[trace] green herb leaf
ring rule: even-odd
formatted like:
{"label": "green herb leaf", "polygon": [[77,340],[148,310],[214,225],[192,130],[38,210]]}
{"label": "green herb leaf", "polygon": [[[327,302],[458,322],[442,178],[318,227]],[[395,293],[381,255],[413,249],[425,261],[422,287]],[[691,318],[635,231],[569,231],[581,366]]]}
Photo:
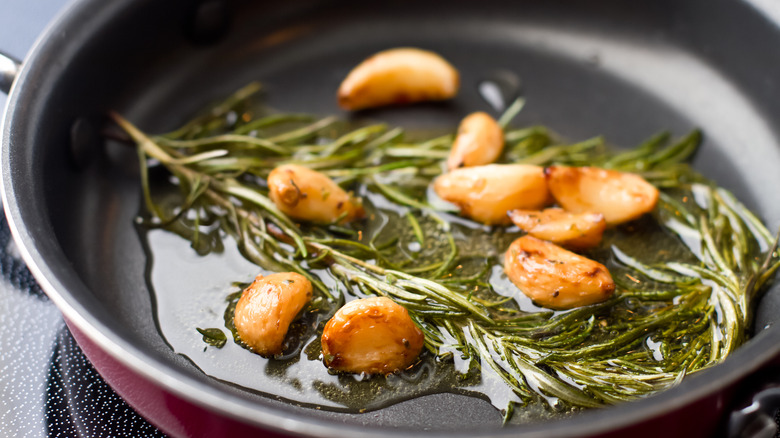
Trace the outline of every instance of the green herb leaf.
{"label": "green herb leaf", "polygon": [[217,348],[221,348],[225,345],[227,340],[226,336],[223,331],[217,328],[205,328],[207,329],[195,328],[202,336],[203,341],[209,345],[213,346]]}

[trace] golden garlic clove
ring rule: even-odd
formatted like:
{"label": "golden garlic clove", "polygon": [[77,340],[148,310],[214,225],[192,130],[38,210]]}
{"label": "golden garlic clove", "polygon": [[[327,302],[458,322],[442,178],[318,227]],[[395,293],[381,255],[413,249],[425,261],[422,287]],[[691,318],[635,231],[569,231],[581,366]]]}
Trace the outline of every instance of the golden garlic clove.
{"label": "golden garlic clove", "polygon": [[611,297],[615,289],[615,284],[606,267],[600,263],[566,250],[552,243],[541,240],[531,236],[524,236],[514,241],[505,255],[504,266],[505,272],[511,281],[526,295],[539,305],[553,309],[569,309],[605,301]]}
{"label": "golden garlic clove", "polygon": [[414,323],[405,308],[385,297],[373,297],[351,301],[344,305],[325,326],[321,340],[324,362],[326,366],[335,370],[354,373],[385,374],[409,367],[416,359],[422,350],[424,343],[423,333]]}
{"label": "golden garlic clove", "polygon": [[507,213],[512,222],[525,232],[535,237],[555,243],[572,249],[585,249],[595,247],[600,243],[607,223],[601,213],[571,213],[559,208],[549,208],[542,211],[520,210],[513,210]]}
{"label": "golden garlic clove", "polygon": [[545,169],[545,173],[549,189],[555,199],[565,210],[576,213],[593,212],[602,213],[608,225],[615,225],[633,220],[653,210],[658,200],[659,194],[658,190],[638,175],[622,172],[591,167],[574,167],[552,166]]}
{"label": "golden garlic clove", "polygon": [[439,197],[458,206],[462,214],[476,221],[489,225],[501,225],[510,223],[507,211],[517,209],[541,209],[551,201],[544,174],[544,169],[538,166],[518,164],[508,165],[491,164],[483,166],[461,168],[440,176],[434,182],[434,189]]}
{"label": "golden garlic clove", "polygon": [[442,100],[454,97],[459,89],[459,75],[456,69],[442,57],[430,51],[413,48],[397,48],[380,52],[366,59],[351,71],[341,84],[338,91],[338,102],[341,107],[348,110],[356,110],[375,107],[432,100]]}
{"label": "golden garlic clove", "polygon": [[324,174],[302,166],[291,164],[276,167],[268,176],[268,185],[270,198],[280,210],[293,219],[322,224],[329,224],[337,222],[344,223],[363,217],[364,211],[361,205],[333,181]]}
{"label": "golden garlic clove", "polygon": [[310,280],[297,273],[288,272],[272,274],[267,276],[258,275],[250,286],[245,289],[235,308],[234,315],[234,323],[240,339],[260,355],[269,356],[281,353],[284,339],[291,324],[311,298],[313,289]]}
{"label": "golden garlic clove", "polygon": [[477,112],[469,115],[461,121],[457,134],[447,161],[449,171],[462,167],[468,167],[484,165],[492,163],[500,156],[504,145],[504,136],[503,131],[496,121],[489,114],[482,112]]}

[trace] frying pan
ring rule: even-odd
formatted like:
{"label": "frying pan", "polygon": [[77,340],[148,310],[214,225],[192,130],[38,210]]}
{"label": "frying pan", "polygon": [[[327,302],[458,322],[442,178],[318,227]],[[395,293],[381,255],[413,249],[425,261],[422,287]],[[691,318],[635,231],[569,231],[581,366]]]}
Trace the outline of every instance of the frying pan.
{"label": "frying pan", "polygon": [[352,66],[379,49],[415,45],[439,52],[461,70],[462,93],[452,103],[373,111],[366,116],[407,127],[454,126],[466,112],[491,109],[479,93],[479,83],[501,71],[518,75],[528,104],[516,124],[546,123],[572,139],[604,134],[614,144],[631,145],[662,129],[682,134],[698,126],[707,137],[694,162],[696,168],[732,191],[772,227],[780,224],[780,208],[774,188],[780,187],[780,41],[780,12],[772,1],[689,0],[620,1],[616,0],[567,1],[413,2],[300,1],[276,2],[212,0],[82,0],[73,2],[46,31],[17,72],[13,63],[3,63],[2,88],[13,80],[2,130],[2,183],[4,208],[23,256],[42,287],[62,311],[81,346],[104,378],[144,416],[173,436],[211,436],[246,434],[365,437],[422,435],[435,436],[659,436],[708,436],[714,433],[737,385],[779,356],[780,346],[780,290],[771,289],[757,305],[753,338],[722,364],[687,378],[678,386],[650,398],[554,421],[502,428],[499,414],[486,400],[454,394],[431,394],[361,415],[299,407],[208,377],[167,345],[156,325],[153,294],[144,278],[149,261],[132,221],[141,206],[134,151],[101,138],[108,110],[115,110],[150,133],[175,128],[199,108],[250,81],[261,80],[268,88],[268,104],[280,110],[340,115],[334,96],[336,86]]}

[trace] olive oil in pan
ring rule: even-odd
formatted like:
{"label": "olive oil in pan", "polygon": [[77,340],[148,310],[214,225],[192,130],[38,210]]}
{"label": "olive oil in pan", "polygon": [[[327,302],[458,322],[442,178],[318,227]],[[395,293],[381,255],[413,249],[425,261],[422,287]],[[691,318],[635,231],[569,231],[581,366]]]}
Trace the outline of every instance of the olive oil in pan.
{"label": "olive oil in pan", "polygon": [[484,75],[484,79],[479,82],[476,87],[479,94],[496,112],[502,112],[516,99],[521,95],[522,89],[522,79],[515,73],[508,70],[495,70]]}
{"label": "olive oil in pan", "polygon": [[[290,329],[282,356],[268,360],[246,349],[233,335],[232,313],[241,291],[259,273],[268,273],[244,258],[231,237],[225,235],[213,224],[199,224],[201,233],[195,244],[181,236],[191,236],[194,224],[185,217],[171,227],[175,232],[153,228],[142,231],[150,253],[149,282],[157,303],[157,318],[162,335],[176,352],[188,358],[205,373],[215,378],[276,398],[298,404],[338,411],[365,412],[430,393],[449,392],[465,394],[486,399],[499,409],[522,401],[489,366],[476,373],[469,359],[454,348],[444,360],[425,352],[411,369],[386,376],[368,376],[330,373],[323,365],[319,340],[323,326],[340,305],[317,296]],[[512,311],[552,313],[537,306],[507,279],[502,267],[503,249],[522,234],[515,228],[486,227],[443,212],[456,239],[462,262],[454,270],[458,276],[482,274],[486,283],[475,286],[474,295],[486,300],[505,298],[501,308]],[[420,245],[405,218],[407,210],[362,186],[358,192],[363,196],[369,219],[359,226],[357,240],[367,241],[376,236],[379,243],[387,236],[397,236],[398,259],[413,259],[421,265],[436,259],[447,249],[445,240],[436,238],[436,222],[421,214],[417,219],[427,238]],[[633,256],[648,260],[667,257],[678,258],[689,251],[679,240],[663,231],[651,217],[608,231],[601,247],[589,254],[608,265],[614,275],[621,275],[622,265],[615,260],[609,249],[612,245]],[[512,423],[531,421],[572,412],[553,397],[545,397],[541,402],[516,410]],[[332,292],[348,301],[362,295],[358,290],[345,291],[326,269],[305,266],[326,284]],[[643,310],[633,308],[630,301],[609,310],[601,317],[613,325]],[[196,328],[218,328],[228,337],[225,345],[218,349],[205,343]],[[663,355],[661,343],[654,341],[651,332],[644,343],[649,361]],[[161,205],[176,205],[180,200],[174,188],[165,195],[171,199]],[[506,317],[507,313],[497,308],[493,312],[495,319]]]}
{"label": "olive oil in pan", "polygon": [[[508,147],[502,162],[601,166],[648,170],[652,182],[667,189],[653,215],[607,231],[600,246],[583,254],[608,266],[618,286],[616,296],[607,302],[562,312],[539,308],[508,280],[502,268],[502,254],[519,233],[516,228],[481,226],[447,211],[451,207],[436,201],[428,189],[451,140],[446,137],[416,143],[411,138],[397,145],[399,129],[368,127],[343,134],[354,126],[332,126],[333,117],[319,120],[305,129],[305,142],[297,131],[280,131],[280,136],[297,138],[295,148],[335,177],[368,184],[350,187],[365,200],[369,218],[346,226],[320,227],[289,225],[258,201],[229,199],[219,189],[164,230],[151,228],[144,232],[150,253],[149,282],[155,294],[160,331],[171,346],[210,376],[294,403],[340,411],[358,412],[375,409],[431,392],[462,392],[491,401],[498,409],[510,411],[518,403],[512,423],[571,412],[571,406],[592,407],[641,397],[674,384],[680,377],[713,364],[744,341],[745,312],[729,293],[742,294],[747,306],[755,293],[729,283],[770,272],[766,253],[772,237],[740,204],[708,184],[687,185],[702,179],[678,162],[693,154],[701,136],[696,131],[672,144],[663,134],[626,153],[608,151],[600,138],[559,145],[544,126],[505,131]],[[281,248],[274,254],[303,268],[324,285],[292,329],[283,355],[275,359],[263,359],[234,341],[230,328],[233,303],[244,285],[264,270],[249,262],[225,233],[242,234],[224,207],[228,204],[247,216],[257,209],[261,217],[287,228],[285,237],[273,230],[254,238],[273,240],[273,246],[251,245],[260,251]],[[323,324],[344,301],[376,292],[393,296],[396,283],[406,295],[397,295],[419,322],[435,354],[427,351],[411,369],[387,377],[332,374],[323,366],[318,342]],[[250,157],[240,148],[221,149],[220,141],[203,138],[215,159],[164,160],[163,165],[181,178],[185,193],[211,177],[222,189],[229,186],[264,191],[265,175],[274,166],[265,153]],[[184,201],[174,185],[158,179],[149,185],[161,217],[169,217]],[[394,154],[363,156],[363,142],[344,144],[336,140],[343,135],[366,136],[377,152],[390,148]],[[206,342],[196,329],[220,330],[227,340],[221,350]],[[729,277],[717,283],[700,278],[705,269],[723,271],[711,262],[726,264]],[[161,147],[150,152],[176,155],[190,153],[173,144],[160,137]],[[116,119],[144,149],[150,143],[125,120]],[[338,149],[346,165],[317,154]],[[319,250],[333,253],[331,269],[318,258]],[[304,256],[303,237],[318,252]],[[226,128],[245,135],[250,125]],[[186,135],[207,136],[223,132],[202,133],[196,129]],[[708,232],[715,243],[700,246]],[[369,273],[360,259],[377,265]],[[322,289],[338,298],[328,302]],[[365,251],[367,242],[382,248]],[[416,292],[425,289],[422,305]],[[436,211],[420,205],[426,200]],[[297,247],[287,237],[298,237]]]}
{"label": "olive oil in pan", "polygon": [[[339,306],[322,299],[316,300],[291,327],[282,356],[274,359],[266,359],[248,350],[232,339],[232,312],[242,287],[248,285],[259,272],[268,273],[242,257],[230,236],[211,236],[210,243],[200,248],[201,255],[191,247],[190,242],[166,230],[150,229],[143,232],[150,255],[149,282],[157,303],[157,318],[162,335],[177,353],[187,357],[206,374],[263,394],[295,403],[340,411],[364,412],[430,393],[455,392],[462,388],[479,382],[475,375],[464,376],[454,372],[452,362],[437,360],[427,353],[409,370],[386,376],[347,375],[330,373],[323,364],[319,339],[323,325]],[[218,349],[205,343],[196,328],[219,328],[228,337],[224,347]],[[398,222],[398,215],[371,209],[377,223],[393,224]],[[315,274],[335,292],[339,286],[325,270],[314,270]],[[345,301],[356,299],[353,295],[344,292]],[[496,380],[495,387],[503,386]]]}

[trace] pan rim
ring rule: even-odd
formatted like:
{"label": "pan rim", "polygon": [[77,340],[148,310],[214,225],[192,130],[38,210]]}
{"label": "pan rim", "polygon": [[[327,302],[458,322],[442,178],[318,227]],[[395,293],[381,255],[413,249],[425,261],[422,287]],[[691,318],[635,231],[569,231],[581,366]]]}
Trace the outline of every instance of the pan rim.
{"label": "pan rim", "polygon": [[[47,67],[42,55],[56,46],[56,37],[95,13],[96,9],[114,7],[97,0],[73,0],[47,27],[32,47],[9,94],[0,130],[2,137],[1,155],[2,175],[1,185],[3,205],[13,237],[25,262],[44,291],[68,320],[115,360],[165,390],[187,401],[223,416],[268,430],[305,436],[330,436],[336,433],[346,437],[385,436],[406,436],[410,430],[398,429],[367,430],[363,427],[298,416],[292,419],[283,411],[267,406],[259,408],[248,401],[241,400],[184,374],[175,367],[159,361],[125,340],[98,317],[87,312],[67,289],[65,279],[50,267],[57,264],[64,265],[68,260],[61,254],[43,254],[38,243],[44,237],[54,238],[53,234],[36,235],[28,226],[35,216],[19,203],[17,195],[24,192],[26,173],[11,169],[13,149],[21,147],[21,141],[12,141],[12,131],[17,123],[21,126],[26,123],[23,102],[33,94],[34,85],[26,84],[35,73]],[[594,410],[566,419],[487,431],[483,436],[503,436],[523,433],[530,437],[576,436],[598,434],[643,422],[663,415],[707,397],[747,376],[775,357],[780,349],[780,327],[773,326],[754,337],[719,365],[687,379],[680,385],[649,398],[604,409]],[[430,435],[473,436],[474,430],[455,432],[441,430]],[[51,232],[47,227],[39,228]],[[599,420],[609,418],[609,422]]]}

